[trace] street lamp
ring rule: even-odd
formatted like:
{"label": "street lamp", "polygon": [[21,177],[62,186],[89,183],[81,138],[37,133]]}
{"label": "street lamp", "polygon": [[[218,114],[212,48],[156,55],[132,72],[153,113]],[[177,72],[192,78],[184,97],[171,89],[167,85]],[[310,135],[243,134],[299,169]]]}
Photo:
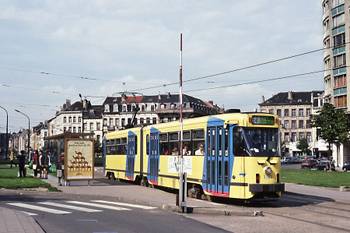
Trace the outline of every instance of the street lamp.
{"label": "street lamp", "polygon": [[15,111],[26,117],[28,120],[28,150],[27,148],[28,152],[28,157],[29,159],[30,151],[30,119],[28,115],[24,113],[19,110],[15,109]]}
{"label": "street lamp", "polygon": [[5,158],[9,157],[8,156],[8,148],[9,144],[8,131],[8,113],[7,109],[3,108],[5,107],[0,106],[0,108],[4,110],[6,113],[6,141],[5,154]]}

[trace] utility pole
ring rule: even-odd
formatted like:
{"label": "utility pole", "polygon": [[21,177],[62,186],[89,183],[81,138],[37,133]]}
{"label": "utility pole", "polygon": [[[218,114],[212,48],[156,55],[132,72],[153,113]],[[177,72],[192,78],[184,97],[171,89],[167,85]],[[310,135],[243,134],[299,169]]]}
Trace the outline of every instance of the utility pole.
{"label": "utility pole", "polygon": [[9,143],[8,128],[8,113],[7,109],[3,108],[5,107],[0,106],[0,108],[1,108],[5,111],[6,115],[6,138],[5,153],[5,159],[8,158],[8,153]]}
{"label": "utility pole", "polygon": [[180,145],[179,154],[180,158],[177,160],[180,161],[179,183],[179,205],[181,209],[181,211],[186,213],[187,211],[187,179],[186,174],[184,171],[184,165],[183,144],[183,96],[182,81],[183,83],[182,76],[183,72],[182,67],[183,69],[182,62],[182,33],[180,33],[180,57],[179,78],[179,100],[180,104],[179,105],[180,109],[179,110],[180,132]]}
{"label": "utility pole", "polygon": [[15,111],[26,117],[28,121],[28,144],[27,146],[28,148],[27,147],[28,159],[30,155],[30,128],[31,130],[30,125],[30,117],[26,114],[22,112],[19,110],[15,109]]}

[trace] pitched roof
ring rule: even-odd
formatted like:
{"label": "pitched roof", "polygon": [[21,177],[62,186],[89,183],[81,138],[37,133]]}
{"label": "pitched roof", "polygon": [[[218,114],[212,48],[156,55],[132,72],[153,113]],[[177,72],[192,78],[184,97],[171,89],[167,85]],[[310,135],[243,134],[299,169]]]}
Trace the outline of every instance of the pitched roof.
{"label": "pitched roof", "polygon": [[319,95],[317,94],[322,94],[322,91],[310,91],[308,92],[281,92],[275,95],[263,102],[259,104],[260,106],[277,105],[304,105],[311,104],[312,98],[312,96]]}

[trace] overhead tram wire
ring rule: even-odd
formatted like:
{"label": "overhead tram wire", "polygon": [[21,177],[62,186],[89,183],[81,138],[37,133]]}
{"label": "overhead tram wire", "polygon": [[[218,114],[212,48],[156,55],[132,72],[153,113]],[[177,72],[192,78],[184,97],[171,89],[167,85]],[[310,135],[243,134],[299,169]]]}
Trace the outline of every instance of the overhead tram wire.
{"label": "overhead tram wire", "polygon": [[[322,70],[308,72],[296,74],[289,75],[272,78],[265,79],[259,80],[250,81],[239,83],[228,85],[217,86],[208,88],[204,88],[196,89],[186,90],[186,92],[197,92],[210,90],[227,88],[240,86],[245,85],[261,83],[266,82],[282,80],[287,79],[300,77],[308,75],[316,74],[326,72],[324,71],[329,71],[333,70],[331,67],[330,69],[326,69]],[[343,66],[346,67],[350,67],[348,66]]]}
{"label": "overhead tram wire", "polygon": [[[328,46],[328,47],[312,50],[292,55],[280,58],[267,61],[247,66],[237,68],[230,70],[225,71],[207,75],[188,79],[183,81],[184,82],[191,82],[206,79],[223,75],[236,72],[250,69],[262,66],[287,60],[307,55],[325,50],[334,48],[339,46]],[[131,91],[142,91],[159,88],[176,85],[180,82],[169,82],[171,83],[166,83],[158,85],[151,86],[143,88],[134,89]],[[350,42],[347,42],[343,44],[345,45],[350,43]]]}

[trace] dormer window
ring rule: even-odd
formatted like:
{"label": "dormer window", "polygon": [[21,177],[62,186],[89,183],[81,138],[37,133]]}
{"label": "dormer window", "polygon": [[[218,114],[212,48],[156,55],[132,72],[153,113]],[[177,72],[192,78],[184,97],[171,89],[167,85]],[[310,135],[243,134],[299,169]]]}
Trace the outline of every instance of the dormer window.
{"label": "dormer window", "polygon": [[114,104],[113,107],[113,112],[118,112],[118,104]]}
{"label": "dormer window", "polygon": [[124,105],[122,107],[122,112],[127,112],[127,107],[128,106]]}
{"label": "dormer window", "polygon": [[108,104],[106,104],[105,107],[104,111],[105,109],[105,112],[110,112],[110,108]]}

